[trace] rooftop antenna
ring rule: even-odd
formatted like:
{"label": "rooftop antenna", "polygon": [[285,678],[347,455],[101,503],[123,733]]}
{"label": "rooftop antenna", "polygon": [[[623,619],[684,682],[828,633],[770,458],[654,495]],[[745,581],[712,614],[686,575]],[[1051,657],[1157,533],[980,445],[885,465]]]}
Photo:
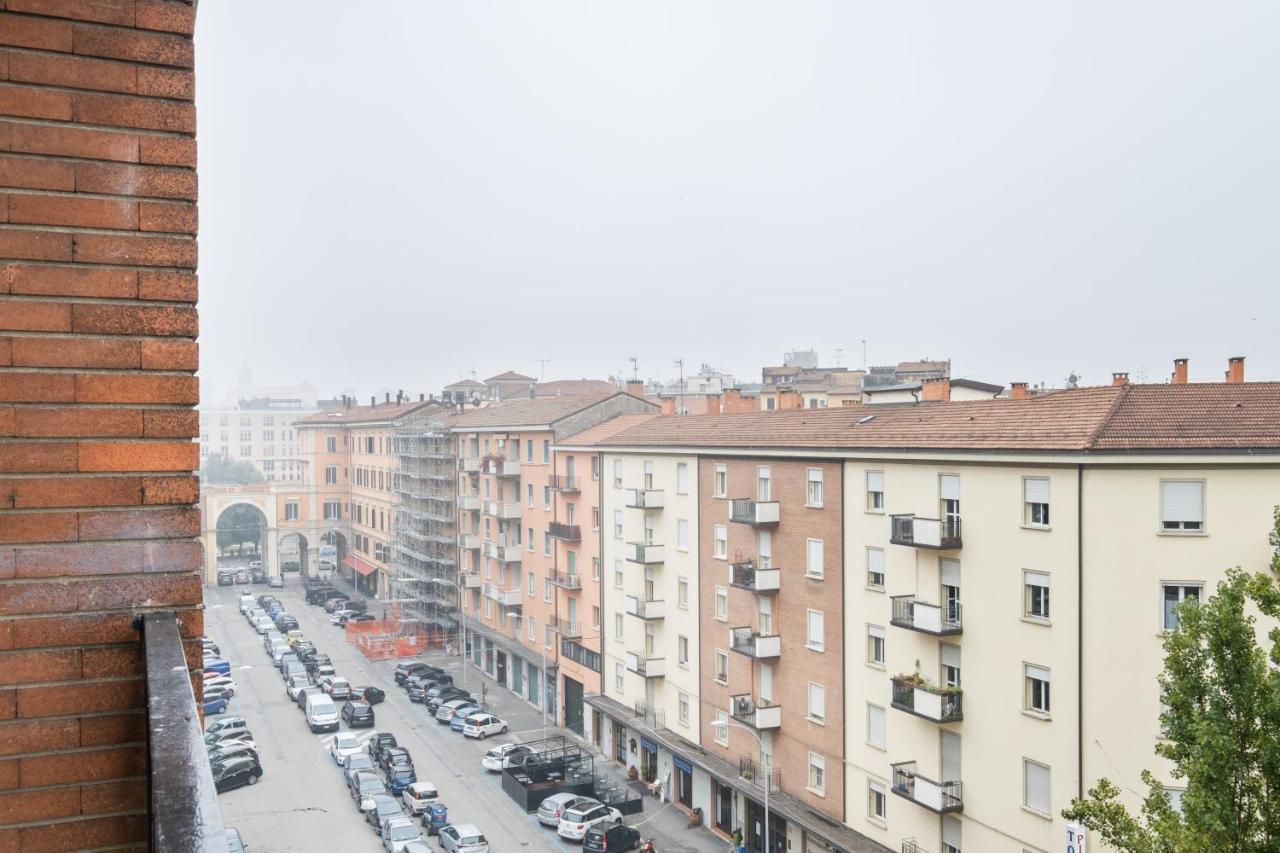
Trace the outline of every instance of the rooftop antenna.
{"label": "rooftop antenna", "polygon": [[862,364],[863,370],[867,370],[867,343],[865,339],[861,339],[862,355]]}
{"label": "rooftop antenna", "polygon": [[683,414],[683,400],[684,388],[683,367],[684,361],[681,357],[673,362],[679,367],[679,385],[678,390],[679,404],[677,414]]}
{"label": "rooftop antenna", "polygon": [[843,348],[836,348],[836,352],[835,361],[837,367],[841,365],[842,360]]}
{"label": "rooftop antenna", "polygon": [[549,363],[550,359],[543,358],[545,359],[539,359],[540,369],[540,375],[539,382],[541,383],[545,381],[545,365]]}
{"label": "rooftop antenna", "polygon": [[632,378],[633,380],[638,378],[638,358],[633,356],[628,359],[632,366],[633,374]]}

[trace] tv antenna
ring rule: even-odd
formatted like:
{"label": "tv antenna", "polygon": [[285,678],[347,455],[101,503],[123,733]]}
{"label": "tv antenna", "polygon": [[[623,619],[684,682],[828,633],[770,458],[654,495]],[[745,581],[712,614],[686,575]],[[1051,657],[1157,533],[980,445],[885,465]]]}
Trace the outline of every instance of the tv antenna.
{"label": "tv antenna", "polygon": [[539,382],[541,383],[545,381],[545,365],[550,362],[550,359],[543,358],[538,360],[540,365],[540,373]]}
{"label": "tv antenna", "polygon": [[632,378],[633,380],[638,378],[638,358],[633,356],[628,359],[632,366],[633,374]]}

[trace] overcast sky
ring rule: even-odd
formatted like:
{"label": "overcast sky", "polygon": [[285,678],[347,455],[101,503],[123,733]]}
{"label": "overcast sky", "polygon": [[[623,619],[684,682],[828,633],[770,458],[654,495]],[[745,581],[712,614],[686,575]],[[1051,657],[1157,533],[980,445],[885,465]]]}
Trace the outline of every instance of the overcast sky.
{"label": "overcast sky", "polygon": [[834,2],[352,2],[227,0],[199,5],[197,51],[201,196],[202,374],[208,392],[224,393],[245,364],[262,384],[308,380],[321,390],[432,392],[475,369],[481,378],[508,368],[556,379],[629,372],[633,355],[643,376],[675,376],[674,359],[710,363],[752,382],[787,349],[816,348],[829,364],[843,348],[843,364],[882,363],[927,356],[952,358],[954,374],[998,382],[1021,380],[1059,385],[1072,368],[1088,382],[1106,382],[1114,369],[1163,381],[1175,356],[1190,356],[1192,378],[1221,378],[1228,355],[1247,355],[1249,378],[1280,377],[1275,325],[1280,307],[1280,2],[1247,2]]}

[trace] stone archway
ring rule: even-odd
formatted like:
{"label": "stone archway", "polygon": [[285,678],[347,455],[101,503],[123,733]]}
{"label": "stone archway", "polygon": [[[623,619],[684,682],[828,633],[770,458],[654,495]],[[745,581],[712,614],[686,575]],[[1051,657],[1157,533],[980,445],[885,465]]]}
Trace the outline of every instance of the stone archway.
{"label": "stone archway", "polygon": [[[210,486],[203,489],[201,495],[205,568],[205,583],[211,585],[216,585],[219,553],[218,531],[225,514],[234,507],[247,507],[256,512],[261,528],[261,559],[264,569],[269,576],[279,574],[277,517],[275,502],[267,484],[254,484],[242,486]],[[241,508],[227,518],[250,515],[249,511]]]}
{"label": "stone archway", "polygon": [[282,573],[296,571],[305,576],[311,575],[312,551],[308,538],[300,531],[296,530],[284,530],[278,537],[277,548]]}

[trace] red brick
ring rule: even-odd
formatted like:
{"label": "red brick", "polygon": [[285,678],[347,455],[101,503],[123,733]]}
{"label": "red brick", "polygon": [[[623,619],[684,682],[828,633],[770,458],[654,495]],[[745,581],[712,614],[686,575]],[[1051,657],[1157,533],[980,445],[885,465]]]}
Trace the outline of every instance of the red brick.
{"label": "red brick", "polygon": [[79,789],[50,789],[34,791],[19,791],[0,793],[0,825],[54,820],[79,815],[80,811]]}
{"label": "red brick", "polygon": [[140,504],[143,493],[143,483],[140,477],[97,477],[22,478],[7,480],[0,478],[0,495],[7,496],[13,508],[21,509],[115,506]]}
{"label": "red brick", "polygon": [[69,22],[48,20],[17,15],[0,13],[0,44],[43,50],[70,52],[73,46],[71,28]]}
{"label": "red brick", "polygon": [[141,365],[144,370],[196,371],[198,367],[198,345],[193,341],[160,341],[149,340],[141,342]]}
{"label": "red brick", "polygon": [[142,196],[188,200],[194,200],[197,192],[197,180],[194,170],[147,165],[130,165],[114,163],[80,163],[75,166],[75,186],[78,191],[104,194]]}
{"label": "red brick", "polygon": [[[73,576],[96,576],[139,573],[145,569],[145,558],[142,544],[134,542],[81,544],[61,545],[36,548],[21,548],[17,550],[16,565],[16,577],[21,578],[31,578]],[[77,641],[82,643],[93,642],[77,635]]]}
{"label": "red brick", "polygon": [[[5,623],[13,626],[12,648],[37,648],[65,644],[67,637],[74,637],[75,642],[82,644],[102,644],[139,641],[139,634],[133,623],[132,613],[100,614],[82,616],[58,616],[43,618],[24,619]],[[137,548],[136,543],[127,547]]]}
{"label": "red brick", "polygon": [[144,542],[144,568],[146,572],[172,572],[201,570],[203,561],[203,552],[199,542],[190,541]]}
{"label": "red brick", "polygon": [[41,752],[59,749],[73,748],[79,746],[80,728],[77,720],[16,720],[8,722],[0,723],[0,755],[14,755],[31,752]]}
{"label": "red brick", "polygon": [[0,222],[8,222],[8,194],[0,194]]}
{"label": "red brick", "polygon": [[132,743],[143,743],[146,738],[146,717],[140,712],[84,718],[81,721],[81,745],[85,747],[96,746],[113,746]]}
{"label": "red brick", "polygon": [[[123,681],[87,682],[68,685],[20,688],[17,693],[17,707],[19,719],[70,715],[123,710],[142,706],[145,702],[145,685],[141,679]],[[79,726],[75,725],[76,736],[79,737]]]}
{"label": "red brick", "polygon": [[137,27],[146,29],[159,30],[190,36],[194,31],[195,8],[193,3],[182,0],[136,0],[135,22]]}
{"label": "red brick", "polygon": [[174,607],[200,604],[203,594],[201,578],[194,573],[187,575],[152,575],[145,577],[112,577],[108,579],[46,579],[30,581],[13,581],[0,586],[0,615],[50,614],[119,609],[132,609],[142,602]]}
{"label": "red brick", "polygon": [[67,374],[39,373],[18,373],[0,373],[0,399],[10,402],[70,402],[75,400],[75,376]]}
{"label": "red brick", "polygon": [[0,329],[7,331],[58,332],[71,331],[72,308],[65,303],[10,300],[0,300],[0,305],[4,306],[0,314]]}
{"label": "red brick", "polygon": [[194,99],[194,73],[190,71],[148,66],[137,66],[136,94],[146,96],[190,100]]}
{"label": "red brick", "polygon": [[9,197],[8,212],[8,222],[15,224],[36,224],[96,228],[137,230],[139,222],[138,204],[132,201],[64,196],[14,194]]}
{"label": "red brick", "polygon": [[12,339],[8,338],[0,338],[0,366],[12,366]]}
{"label": "red brick", "polygon": [[[139,162],[139,138],[133,133],[68,126],[4,122],[11,135],[9,149],[15,152],[130,162]],[[67,186],[48,187],[41,183],[40,188],[74,189],[74,164],[48,161],[45,165],[58,167],[69,176],[66,180]]]}
{"label": "red brick", "polygon": [[83,541],[136,539],[162,539],[198,536],[200,532],[200,511],[193,507],[157,508],[138,510],[96,511],[84,511],[79,513],[79,538]]}
{"label": "red brick", "polygon": [[135,66],[125,63],[72,56],[16,52],[9,52],[9,81],[102,91],[136,93],[137,81]]}
{"label": "red brick", "polygon": [[[144,412],[137,409],[65,407],[23,407],[15,412],[13,434],[23,437],[138,437],[143,434]],[[74,445],[65,445],[70,448],[71,468],[58,470],[76,470],[78,455]]]}
{"label": "red brick", "polygon": [[149,837],[146,815],[125,815],[21,828],[20,833],[20,849],[25,853],[59,853],[70,850],[93,849],[104,847],[119,847],[136,842],[141,844]]}
{"label": "red brick", "polygon": [[80,233],[75,235],[74,250],[74,260],[81,263],[92,263],[195,268],[197,260],[197,243],[190,239],[170,237],[92,234]]}
{"label": "red brick", "polygon": [[111,782],[85,786],[80,789],[80,800],[81,812],[85,815],[110,812],[120,812],[145,809],[147,804],[147,786],[132,782]]}
{"label": "red brick", "polygon": [[[0,281],[8,282],[9,292],[15,295],[76,296],[107,298],[135,298],[138,292],[138,272],[132,270],[15,264],[0,266]],[[67,320],[64,327],[41,331],[55,331],[70,330],[70,307],[59,305],[66,313]]]}
{"label": "red brick", "polygon": [[31,513],[10,513],[0,514],[0,543],[58,542],[63,541],[74,541],[77,537],[76,513]]}
{"label": "red brick", "polygon": [[184,137],[145,136],[140,138],[139,161],[146,164],[192,167],[196,166],[197,144],[195,139]]}
{"label": "red brick", "polygon": [[82,0],[7,0],[7,9],[16,12],[27,12],[45,16],[126,26],[132,26],[134,22],[134,0],[93,0],[89,3]]}
{"label": "red brick", "polygon": [[142,477],[143,501],[146,505],[192,504],[199,500],[199,482],[195,476],[180,475],[167,477]]}
{"label": "red brick", "polygon": [[13,117],[25,117],[66,121],[72,119],[72,101],[70,93],[56,90],[37,88],[24,85],[12,85],[0,83],[0,114]]}
{"label": "red brick", "polygon": [[149,438],[194,438],[199,435],[198,415],[195,411],[174,409],[162,409],[158,410],[149,410],[144,413],[144,435]]}
{"label": "red brick", "polygon": [[0,437],[15,436],[16,415],[14,406],[0,406]]}
{"label": "red brick", "polygon": [[195,108],[193,104],[120,95],[76,93],[71,96],[74,121],[92,124],[191,133],[195,132]]}
{"label": "red brick", "polygon": [[193,235],[197,232],[198,220],[196,205],[177,202],[139,202],[138,207],[138,226],[142,231],[180,233]]}
{"label": "red brick", "polygon": [[195,404],[199,402],[198,380],[193,376],[99,374],[81,374],[76,376],[76,401],[84,403],[150,403]]}
{"label": "red brick", "polygon": [[82,670],[81,652],[76,649],[21,651],[0,653],[0,685],[15,685],[80,679]]}
{"label": "red brick", "polygon": [[13,340],[13,365],[20,367],[52,367],[71,368],[75,367],[128,369],[140,367],[141,361],[141,342],[133,340],[49,337],[18,337]]}
{"label": "red brick", "polygon": [[9,228],[0,228],[0,256],[11,259],[58,261],[67,261],[72,259],[72,235],[68,233],[28,230]]}
{"label": "red brick", "polygon": [[140,644],[128,647],[106,648],[92,648],[81,650],[83,678],[138,677],[145,675],[145,670]]}
{"label": "red brick", "polygon": [[193,273],[140,270],[138,274],[138,298],[146,300],[195,303],[197,298],[197,276]]}
{"label": "red brick", "polygon": [[89,304],[78,304],[72,307],[70,330],[78,333],[194,337],[199,333],[195,309],[184,307]]}
{"label": "red brick", "polygon": [[16,692],[12,689],[9,689],[0,691],[0,721],[13,719],[16,715]]}
{"label": "red brick", "polygon": [[75,472],[78,468],[78,447],[72,443],[42,443],[16,442],[14,443],[0,443],[0,473],[50,473]]}
{"label": "red brick", "polygon": [[[9,759],[11,760],[0,761],[0,790],[12,789],[18,787],[20,778],[20,761],[16,759]],[[0,841],[0,850],[6,850],[10,848],[5,848]]]}
{"label": "red brick", "polygon": [[142,442],[93,442],[80,444],[78,465],[81,472],[157,472],[164,471],[189,472],[198,468],[199,446],[192,442],[169,442],[146,441]]}
{"label": "red brick", "polygon": [[[16,560],[17,550],[12,548],[0,548],[0,579],[12,579],[16,573]],[[12,636],[11,631],[0,643],[0,649],[10,648],[8,644],[12,642]],[[0,623],[0,631],[5,627],[12,628],[12,623]]]}
{"label": "red brick", "polygon": [[86,25],[73,25],[73,52],[79,54],[189,68],[193,67],[193,45],[190,39],[159,33],[131,31]]}
{"label": "red brick", "polygon": [[43,160],[31,157],[0,156],[0,185],[11,188],[42,189],[51,190],[74,191],[76,182],[76,168],[72,163]]}

